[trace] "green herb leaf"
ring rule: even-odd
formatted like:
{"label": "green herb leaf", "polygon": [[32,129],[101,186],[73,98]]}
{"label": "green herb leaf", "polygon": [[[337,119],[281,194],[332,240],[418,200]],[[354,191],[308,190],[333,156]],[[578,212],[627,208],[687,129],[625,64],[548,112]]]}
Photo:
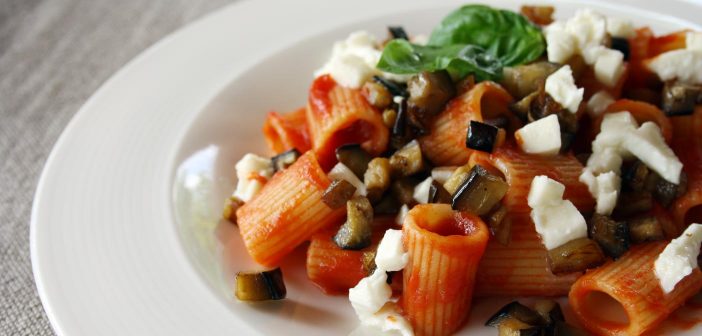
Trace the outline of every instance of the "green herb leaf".
{"label": "green herb leaf", "polygon": [[453,78],[461,78],[473,73],[478,81],[487,80],[498,80],[502,74],[502,63],[479,46],[463,44],[458,44],[443,46],[421,46],[412,44],[405,40],[395,39],[388,43],[384,49],[377,68],[384,71],[399,74],[412,74],[427,71],[431,72],[446,69]]}
{"label": "green herb leaf", "polygon": [[466,5],[449,14],[442,21],[432,32],[428,45],[443,46],[459,44],[475,45],[483,48],[494,57],[500,60],[504,66],[512,66],[530,62],[541,56],[545,49],[545,43],[540,29],[531,23],[520,14],[507,10],[501,10],[482,5]]}

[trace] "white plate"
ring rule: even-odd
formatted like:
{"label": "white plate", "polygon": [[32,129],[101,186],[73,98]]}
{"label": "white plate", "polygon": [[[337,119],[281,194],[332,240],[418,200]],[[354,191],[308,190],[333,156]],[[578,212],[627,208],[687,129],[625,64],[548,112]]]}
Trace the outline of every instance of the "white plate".
{"label": "white plate", "polygon": [[[402,24],[411,32],[429,32],[442,16],[465,1],[450,1],[437,5],[428,0],[412,1],[359,0],[340,2],[306,0],[278,2],[246,1],[220,10],[175,33],[141,54],[106,82],[81,109],[63,133],[52,152],[41,177],[34,204],[31,227],[32,260],[38,290],[53,327],[61,335],[220,335],[243,334],[346,334],[356,326],[355,316],[344,297],[324,297],[306,278],[300,252],[284,266],[289,296],[284,302],[249,305],[233,301],[230,287],[231,271],[247,268],[250,262],[241,249],[239,236],[231,226],[217,224],[223,198],[233,190],[233,166],[239,156],[248,151],[265,152],[260,131],[265,112],[271,110],[288,111],[304,104],[312,72],[326,59],[332,42],[360,28],[383,36],[386,24]],[[614,3],[589,1],[587,5],[613,16],[627,17],[661,32],[695,26],[700,6],[680,1],[629,1]],[[479,326],[502,302],[481,302],[463,332],[474,331],[493,336],[496,331]],[[571,15],[582,3],[560,1],[557,16]],[[492,5],[516,9],[522,1],[491,1]],[[231,268],[221,268],[223,253],[231,261]],[[686,334],[700,333],[699,327]]]}

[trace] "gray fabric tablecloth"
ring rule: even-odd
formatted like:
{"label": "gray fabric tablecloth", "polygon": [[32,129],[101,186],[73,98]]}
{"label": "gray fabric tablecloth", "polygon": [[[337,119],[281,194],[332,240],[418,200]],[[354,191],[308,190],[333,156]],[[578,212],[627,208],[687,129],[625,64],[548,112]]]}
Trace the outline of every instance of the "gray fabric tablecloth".
{"label": "gray fabric tablecloth", "polygon": [[93,92],[112,74],[140,52],[169,33],[191,21],[232,1],[228,0],[153,0],[149,1],[131,0],[110,1],[104,0],[0,0],[0,335],[53,335],[52,331],[37,295],[32,273],[29,249],[29,224],[32,201],[39,175],[50,150],[68,121]]}

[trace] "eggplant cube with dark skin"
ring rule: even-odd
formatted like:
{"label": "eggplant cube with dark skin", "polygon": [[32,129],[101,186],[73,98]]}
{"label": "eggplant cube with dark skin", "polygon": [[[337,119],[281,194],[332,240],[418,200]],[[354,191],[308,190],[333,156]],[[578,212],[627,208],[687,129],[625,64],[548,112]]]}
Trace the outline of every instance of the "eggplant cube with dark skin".
{"label": "eggplant cube with dark skin", "polygon": [[507,212],[507,207],[503,205],[499,205],[499,207],[490,212],[484,220],[485,220],[494,238],[502,245],[507,246],[511,238],[511,219],[506,218]]}
{"label": "eggplant cube with dark skin", "polygon": [[629,42],[627,38],[617,37],[612,37],[611,40],[611,49],[617,50],[621,52],[624,56],[624,60],[627,61],[629,60],[630,51],[630,47]]}
{"label": "eggplant cube with dark skin", "polygon": [[660,222],[655,216],[644,216],[643,217],[639,217],[629,220],[628,224],[630,233],[631,241],[635,243],[639,243],[657,241],[665,239],[664,231]]}
{"label": "eggplant cube with dark skin", "polygon": [[356,187],[352,185],[352,184],[345,180],[333,180],[322,195],[322,201],[328,206],[333,209],[337,209],[346,204],[347,201],[351,199],[356,190]]}
{"label": "eggplant cube with dark skin", "polygon": [[508,185],[502,177],[495,176],[479,165],[475,165],[472,169],[469,176],[459,187],[452,197],[452,209],[460,211],[466,211],[481,216],[488,214],[504,196],[508,189]]}
{"label": "eggplant cube with dark skin", "polygon": [[345,250],[359,250],[364,248],[370,246],[372,233],[373,209],[368,199],[364,197],[355,197],[347,202],[347,219],[332,239],[336,245]]}
{"label": "eggplant cube with dark skin", "polygon": [[234,224],[238,223],[237,222],[236,211],[245,203],[237,197],[231,196],[225,201],[225,205],[223,211],[222,217],[227,220]]}
{"label": "eggplant cube with dark skin", "polygon": [[545,319],[535,311],[528,307],[516,301],[513,301],[503,307],[486,321],[485,325],[495,327],[502,323],[505,319],[512,318],[531,326],[544,326],[547,324]]}
{"label": "eggplant cube with dark skin", "polygon": [[674,200],[683,195],[687,190],[688,179],[685,172],[681,172],[680,178],[680,182],[678,184],[674,184],[662,178],[658,179],[654,191],[653,196],[662,206],[667,207],[671,205]]}
{"label": "eggplant cube with dark skin", "polygon": [[466,147],[471,149],[491,153],[495,144],[498,132],[498,128],[494,126],[476,121],[471,120],[467,130],[466,143]]}
{"label": "eggplant cube with dark skin", "polygon": [[372,156],[368,153],[358,144],[348,144],[340,146],[336,150],[336,157],[338,161],[348,167],[359,179],[363,179],[363,177],[368,165],[372,158]]}
{"label": "eggplant cube with dark skin", "polygon": [[381,199],[384,192],[389,188],[391,181],[391,169],[389,160],[386,158],[378,157],[373,159],[369,162],[368,167],[364,175],[364,183],[366,186],[368,198],[373,202],[375,202]]}
{"label": "eggplant cube with dark skin", "polygon": [[279,300],[284,299],[286,295],[286,288],[283,279],[283,274],[279,267],[273,270],[256,273],[250,273],[238,272],[236,278],[236,297],[242,301],[256,301]]}
{"label": "eggplant cube with dark skin", "polygon": [[606,216],[599,214],[593,214],[589,226],[591,238],[599,244],[605,254],[616,259],[625,253],[629,248],[630,244],[629,231],[629,225],[625,222],[617,222]]}
{"label": "eggplant cube with dark skin", "polygon": [[416,174],[425,168],[422,152],[418,141],[413,140],[397,151],[390,157],[389,162],[393,175],[404,177]]}
{"label": "eggplant cube with dark skin", "polygon": [[408,90],[409,94],[408,105],[408,120],[414,127],[420,130],[426,130],[434,116],[440,113],[444,108],[447,102],[456,95],[456,88],[448,72],[444,70],[434,72],[422,72],[411,78],[408,82]]}
{"label": "eggplant cube with dark skin", "polygon": [[602,265],[606,260],[605,256],[598,244],[593,240],[586,238],[580,238],[571,241],[548,251],[548,259],[551,270],[553,274],[564,274],[576,272],[580,272]]}
{"label": "eggplant cube with dark skin", "polygon": [[290,166],[301,156],[300,152],[296,149],[292,149],[281,153],[271,158],[271,162],[274,170],[274,172],[282,171]]}
{"label": "eggplant cube with dark skin", "polygon": [[451,204],[451,196],[449,192],[437,181],[433,180],[430,186],[429,191],[429,197],[428,199],[429,203],[438,203]]}
{"label": "eggplant cube with dark skin", "polygon": [[399,26],[389,26],[388,29],[390,34],[393,39],[400,39],[409,40],[409,38],[403,27]]}
{"label": "eggplant cube with dark skin", "polygon": [[662,108],[666,115],[671,116],[689,115],[693,113],[696,105],[702,100],[702,86],[696,86],[678,82],[667,82],[663,88],[662,99]]}

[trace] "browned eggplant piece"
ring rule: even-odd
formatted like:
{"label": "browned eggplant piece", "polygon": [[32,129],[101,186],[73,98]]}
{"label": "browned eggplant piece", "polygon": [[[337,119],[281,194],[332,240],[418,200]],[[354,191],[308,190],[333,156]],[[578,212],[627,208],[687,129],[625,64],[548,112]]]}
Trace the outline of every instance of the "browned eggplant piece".
{"label": "browned eggplant piece", "polygon": [[382,196],[389,187],[391,182],[391,169],[389,159],[381,157],[377,157],[368,162],[368,167],[364,175],[364,183],[367,189],[367,196],[371,202],[376,202],[382,198]]}
{"label": "browned eggplant piece", "polygon": [[361,259],[363,270],[366,275],[369,276],[373,274],[377,267],[375,262],[375,258],[377,253],[376,249],[372,251],[367,251],[362,253]]}
{"label": "browned eggplant piece", "polygon": [[280,300],[286,298],[286,289],[283,278],[282,272],[280,268],[273,269],[275,270],[253,273],[238,272],[236,276],[236,297],[242,301],[255,301]]}
{"label": "browned eggplant piece", "polygon": [[398,96],[405,97],[405,98],[409,96],[406,85],[397,83],[383,78],[379,76],[374,76],[373,81],[385,87],[390,93],[393,97]]}
{"label": "browned eggplant piece", "polygon": [[383,215],[393,215],[398,213],[401,205],[397,199],[392,192],[388,192],[376,203],[373,206],[374,210],[374,214]]}
{"label": "browned eggplant piece", "polygon": [[467,130],[466,143],[466,147],[471,149],[491,153],[495,144],[498,131],[498,128],[494,126],[476,121],[471,120]]}
{"label": "browned eggplant piece", "polygon": [[646,191],[646,180],[649,174],[649,170],[647,166],[642,162],[637,160],[625,169],[622,174],[622,184],[624,189],[636,192]]}
{"label": "browned eggplant piece", "polygon": [[564,274],[576,272],[581,272],[587,269],[596,267],[603,264],[606,261],[605,256],[597,243],[593,240],[586,238],[580,238],[571,241],[548,251],[548,259],[551,270],[553,274]]}
{"label": "browned eggplant piece", "polygon": [[662,178],[658,179],[654,191],[653,195],[658,202],[664,207],[671,206],[672,202],[684,194],[687,190],[688,180],[687,176],[685,172],[681,172],[679,184],[674,184]]}
{"label": "browned eggplant piece", "polygon": [[455,169],[449,178],[444,184],[444,188],[451,194],[453,195],[469,176],[472,168],[472,165],[466,164]]}
{"label": "browned eggplant piece", "polygon": [[630,244],[629,231],[629,227],[626,222],[617,222],[606,216],[594,213],[590,221],[590,237],[598,243],[605,254],[616,259],[625,253],[629,248]]}
{"label": "browned eggplant piece", "polygon": [[507,213],[507,209],[504,205],[500,204],[497,208],[490,212],[484,219],[488,225],[492,234],[499,243],[505,246],[508,245],[511,238],[511,221],[506,218]]}
{"label": "browned eggplant piece", "polygon": [[497,327],[499,325],[505,320],[511,318],[531,326],[545,326],[547,323],[545,319],[535,311],[528,307],[516,301],[514,301],[504,306],[488,319],[485,324],[487,326]]}
{"label": "browned eggplant piece", "polygon": [[429,203],[438,203],[451,204],[451,195],[437,180],[432,180],[429,190],[429,195],[428,199]]}
{"label": "browned eggplant piece", "polygon": [[398,104],[398,108],[394,123],[391,129],[390,146],[393,149],[400,149],[411,140],[411,131],[407,121],[408,115],[407,99],[402,99],[402,101]]}
{"label": "browned eggplant piece", "polygon": [[397,116],[397,111],[394,109],[385,109],[382,114],[382,119],[385,126],[391,129],[395,123]]}
{"label": "browned eggplant piece", "polygon": [[642,216],[628,221],[628,223],[631,241],[634,243],[650,242],[666,239],[661,224],[657,218],[653,216]]}
{"label": "browned eggplant piece", "polygon": [[364,197],[354,197],[346,203],[347,207],[347,217],[346,221],[340,228],[333,238],[334,243],[342,249],[347,250],[359,250],[364,248],[370,246],[372,233],[373,209],[368,199]]}
{"label": "browned eggplant piece", "polygon": [[225,202],[222,217],[235,225],[237,222],[236,211],[245,203],[237,197],[231,195]]}
{"label": "browned eggplant piece", "polygon": [[363,177],[368,165],[372,158],[372,156],[365,151],[359,144],[348,144],[340,146],[336,150],[336,156],[337,160],[347,166],[359,179],[363,179]]}
{"label": "browned eggplant piece", "polygon": [[372,81],[367,81],[362,88],[362,94],[370,104],[379,109],[384,109],[390,106],[393,102],[393,97],[389,91],[382,85],[376,82]]}
{"label": "browned eggplant piece", "polygon": [[529,64],[512,67],[505,67],[503,70],[503,77],[500,83],[515,99],[520,100],[538,90],[544,85],[546,78],[558,69],[560,65],[543,61]]}
{"label": "browned eggplant piece", "polygon": [[291,165],[301,156],[300,152],[296,149],[292,149],[287,151],[286,151],[275,156],[271,158],[271,162],[275,173],[276,172],[281,171],[287,168]]}
{"label": "browned eggplant piece", "polygon": [[653,197],[650,192],[642,191],[638,192],[630,191],[625,191],[620,194],[614,211],[615,218],[627,218],[634,215],[646,212],[652,209],[653,205]]}
{"label": "browned eggplant piece", "polygon": [[543,26],[551,24],[553,21],[553,14],[555,10],[553,6],[533,6],[523,5],[520,9],[520,13],[526,17],[527,19],[535,24]]}
{"label": "browned eggplant piece", "polygon": [[537,301],[534,305],[534,310],[545,320],[547,324],[551,325],[558,321],[564,322],[565,318],[561,308],[557,301],[551,300],[544,300],[546,299]]}
{"label": "browned eggplant piece", "polygon": [[544,331],[544,327],[538,327],[532,326],[521,321],[515,318],[506,318],[497,326],[498,332],[498,336],[537,336],[541,335]]}
{"label": "browned eggplant piece", "polygon": [[423,71],[409,80],[408,85],[409,98],[408,101],[408,120],[413,127],[421,132],[428,130],[431,120],[444,109],[446,103],[456,95],[456,90],[453,82],[448,72],[444,70],[431,72]]}
{"label": "browned eggplant piece", "polygon": [[510,106],[510,110],[516,115],[523,121],[526,122],[528,119],[529,112],[531,108],[532,103],[538,98],[540,94],[538,90],[528,95],[514,103]]}
{"label": "browned eggplant piece", "polygon": [[470,174],[466,180],[462,183],[456,192],[452,195],[452,207],[454,210],[467,211],[482,216],[490,212],[504,196],[508,189],[508,185],[503,178],[493,175],[479,165],[475,165],[471,170]]}
{"label": "browned eggplant piece", "polygon": [[689,115],[693,113],[696,105],[699,103],[702,98],[702,86],[691,85],[679,82],[666,82],[662,92],[662,108],[666,115],[671,116]]}
{"label": "browned eggplant piece", "polygon": [[410,206],[416,204],[416,202],[413,197],[414,189],[419,182],[417,179],[409,177],[410,178],[403,178],[396,180],[391,184],[391,188],[392,194],[399,204],[406,204]]}
{"label": "browned eggplant piece", "polygon": [[389,26],[388,29],[390,34],[393,39],[400,39],[409,40],[409,38],[403,27],[399,26]]}
{"label": "browned eggplant piece", "polygon": [[629,60],[630,50],[629,42],[627,38],[617,37],[611,37],[611,41],[610,48],[616,50],[621,51],[624,56],[624,60],[627,61]]}
{"label": "browned eggplant piece", "polygon": [[357,188],[347,181],[342,179],[338,180],[333,180],[325,191],[322,196],[322,201],[328,206],[333,209],[337,209],[346,204],[347,201],[351,199]]}
{"label": "browned eggplant piece", "polygon": [[391,155],[389,162],[393,175],[403,177],[413,175],[421,171],[425,168],[422,152],[418,141],[413,140]]}

